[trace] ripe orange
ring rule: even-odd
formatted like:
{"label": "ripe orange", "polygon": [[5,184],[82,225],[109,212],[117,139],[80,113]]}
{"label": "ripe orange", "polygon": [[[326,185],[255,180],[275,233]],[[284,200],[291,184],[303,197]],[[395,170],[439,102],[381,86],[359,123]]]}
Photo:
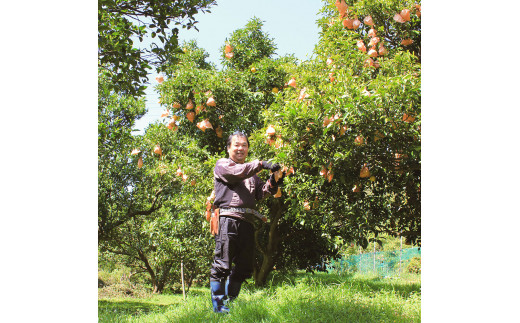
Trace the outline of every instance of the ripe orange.
{"label": "ripe orange", "polygon": [[223,136],[223,131],[221,127],[219,126],[218,126],[215,131],[216,131],[216,133],[217,137],[222,138]]}
{"label": "ripe orange", "polygon": [[333,171],[329,171],[327,177],[328,182],[331,182],[333,178],[334,174]]}
{"label": "ripe orange", "polygon": [[189,111],[186,115],[187,119],[191,122],[193,122],[195,117],[195,113],[193,111]]}
{"label": "ripe orange", "polygon": [[161,117],[165,117],[169,115],[169,110],[167,109],[163,111],[161,115]]}
{"label": "ripe orange", "polygon": [[378,37],[372,37],[368,45],[370,47],[374,47],[380,40],[380,38]]}
{"label": "ripe orange", "polygon": [[309,203],[306,199],[306,201],[304,201],[303,206],[306,211],[309,211],[311,208]]}
{"label": "ripe orange", "polygon": [[402,23],[406,22],[405,21],[402,16],[398,13],[396,14],[395,14],[393,18],[396,22]]}
{"label": "ripe orange", "polygon": [[138,168],[141,168],[143,165],[143,161],[141,156],[138,161]]}
{"label": "ripe orange", "polygon": [[408,38],[409,39],[405,39],[401,41],[401,45],[406,46],[411,45],[414,41],[412,39]]}
{"label": "ripe orange", "polygon": [[156,77],[156,79],[158,83],[162,83],[164,81],[164,77],[161,75],[160,75]]}
{"label": "ripe orange", "polygon": [[356,18],[356,20],[355,18],[352,24],[353,26],[353,29],[356,29],[360,26],[361,22],[361,21]]}
{"label": "ripe orange", "polygon": [[370,57],[374,57],[374,58],[378,56],[378,54],[376,50],[375,51],[375,47],[371,48],[368,52],[368,56]]}
{"label": "ripe orange", "polygon": [[378,52],[380,56],[383,56],[388,54],[388,51],[387,50],[382,43],[379,45],[379,49]]}
{"label": "ripe orange", "polygon": [[333,60],[329,57],[326,61],[326,63],[327,65],[331,65],[333,62]]}
{"label": "ripe orange", "polygon": [[408,123],[414,122],[415,118],[414,116],[406,114],[405,112],[403,115],[403,116],[402,120]]}
{"label": "ripe orange", "polygon": [[271,125],[269,125],[267,129],[266,134],[269,136],[273,136],[276,132],[275,128]]}
{"label": "ripe orange", "polygon": [[355,144],[358,145],[362,145],[364,144],[364,140],[363,136],[360,135],[356,137],[354,141]]}
{"label": "ripe orange", "polygon": [[138,149],[133,149],[131,153],[131,155],[136,155],[140,153],[140,150]]}
{"label": "ripe orange", "polygon": [[287,83],[288,85],[294,87],[292,88],[296,88],[296,82],[294,77],[292,77],[290,81]]}
{"label": "ripe orange", "polygon": [[364,22],[366,25],[373,26],[374,24],[373,20],[371,16],[368,16],[364,18]]}
{"label": "ripe orange", "polygon": [[347,125],[343,125],[340,129],[340,136],[344,135],[347,129],[348,129]]}
{"label": "ripe orange", "polygon": [[364,52],[366,52],[366,48],[363,41],[362,40],[358,40],[356,46],[357,44],[358,49]]}
{"label": "ripe orange", "polygon": [[177,177],[178,176],[182,176],[183,174],[183,173],[180,167],[179,167],[176,172]]}
{"label": "ripe orange", "polygon": [[182,175],[182,180],[185,182],[188,178],[189,177],[185,174]]}
{"label": "ripe orange", "polygon": [[232,48],[231,45],[227,44],[225,46],[225,52],[226,54],[232,52]]}
{"label": "ripe orange", "polygon": [[186,106],[186,109],[191,110],[189,109],[193,109],[194,106],[192,101],[191,98]]}
{"label": "ripe orange", "polygon": [[329,79],[331,83],[334,82],[335,78],[334,77],[334,73],[329,73]]}
{"label": "ripe orange", "polygon": [[408,9],[403,9],[400,14],[404,21],[409,21],[410,19],[410,10]]}
{"label": "ripe orange", "polygon": [[226,53],[225,56],[227,59],[230,59],[234,57],[234,55],[231,51],[230,53]]}
{"label": "ripe orange", "polygon": [[373,27],[369,30],[368,35],[370,37],[375,37],[376,35],[376,31]]}
{"label": "ripe orange", "polygon": [[208,99],[206,103],[207,106],[210,106],[215,107],[216,106],[216,102],[213,97],[212,97],[208,98]]}
{"label": "ripe orange", "polygon": [[323,165],[322,164],[322,168],[319,173],[320,175],[321,176],[325,178],[327,178],[327,174],[328,172],[325,166]]}
{"label": "ripe orange", "polygon": [[175,101],[172,105],[172,108],[177,109],[181,107],[180,103],[176,102]]}
{"label": "ripe orange", "polygon": [[155,147],[153,152],[159,155],[162,155],[162,150],[159,145],[158,143]]}
{"label": "ripe orange", "polygon": [[364,65],[366,67],[374,66],[375,65],[373,60],[370,58],[369,58],[365,60]]}
{"label": "ripe orange", "polygon": [[350,19],[346,18],[348,19],[343,20],[343,22],[342,23],[345,28],[350,29],[354,29],[353,24],[354,20]]}
{"label": "ripe orange", "polygon": [[250,69],[252,73],[255,73],[257,71],[255,67],[253,67]]}
{"label": "ripe orange", "polygon": [[280,90],[276,87],[275,86],[272,90],[273,93],[278,93],[279,91]]}
{"label": "ripe orange", "polygon": [[365,178],[370,177],[370,172],[368,168],[366,163],[365,163],[362,168],[360,172],[360,176],[361,178]]}
{"label": "ripe orange", "polygon": [[345,2],[345,0],[336,0],[335,5],[339,12],[341,17],[345,16],[345,15],[348,11],[348,6]]}

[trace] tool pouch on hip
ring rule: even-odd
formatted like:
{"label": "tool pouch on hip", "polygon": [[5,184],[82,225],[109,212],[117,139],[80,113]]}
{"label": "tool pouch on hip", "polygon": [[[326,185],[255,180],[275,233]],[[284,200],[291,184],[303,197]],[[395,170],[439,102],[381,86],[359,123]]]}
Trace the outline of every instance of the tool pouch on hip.
{"label": "tool pouch on hip", "polygon": [[218,234],[219,228],[219,209],[217,208],[211,213],[210,226],[210,231],[212,235],[214,235]]}

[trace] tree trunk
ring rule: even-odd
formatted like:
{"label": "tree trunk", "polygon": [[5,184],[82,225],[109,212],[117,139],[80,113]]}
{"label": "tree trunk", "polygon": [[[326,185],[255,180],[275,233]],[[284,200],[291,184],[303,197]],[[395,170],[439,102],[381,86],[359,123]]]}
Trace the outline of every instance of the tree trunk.
{"label": "tree trunk", "polygon": [[280,238],[278,229],[278,225],[283,213],[283,203],[281,199],[277,199],[272,202],[270,213],[271,214],[267,247],[264,249],[259,246],[257,237],[258,235],[258,231],[255,235],[256,242],[263,256],[262,264],[254,270],[254,278],[256,286],[264,286],[266,282],[268,274],[272,271],[278,253],[278,249]]}
{"label": "tree trunk", "polygon": [[154,293],[161,293],[162,289],[158,285],[157,278],[155,273],[153,269],[149,263],[147,258],[145,254],[140,250],[137,250],[139,257],[144,264],[147,272],[149,273],[152,282],[153,292]]}

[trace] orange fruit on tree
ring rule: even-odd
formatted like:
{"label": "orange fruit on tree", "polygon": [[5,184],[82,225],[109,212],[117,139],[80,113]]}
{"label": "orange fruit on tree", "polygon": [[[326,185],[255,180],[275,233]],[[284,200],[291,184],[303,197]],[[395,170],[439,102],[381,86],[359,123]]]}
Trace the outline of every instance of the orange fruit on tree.
{"label": "orange fruit on tree", "polygon": [[190,182],[191,186],[195,186],[196,184],[196,180],[194,179]]}
{"label": "orange fruit on tree", "polygon": [[193,122],[195,117],[195,113],[193,111],[189,111],[186,115],[187,119],[191,122]]}
{"label": "orange fruit on tree", "polygon": [[311,208],[309,203],[306,199],[303,204],[304,209],[307,211],[309,211]]}
{"label": "orange fruit on tree", "polygon": [[167,108],[166,110],[162,112],[161,117],[165,117],[169,115],[169,111]]}
{"label": "orange fruit on tree", "polygon": [[279,91],[280,90],[276,87],[273,87],[272,92],[274,93],[278,93]]}
{"label": "orange fruit on tree", "polygon": [[380,38],[378,37],[372,37],[368,45],[370,47],[372,47],[376,45],[380,40]]}
{"label": "orange fruit on tree", "polygon": [[395,14],[393,18],[396,22],[402,23],[406,22],[405,21],[402,16],[398,13],[396,14]]}
{"label": "orange fruit on tree", "polygon": [[321,176],[325,178],[327,178],[327,172],[328,174],[327,168],[323,165],[322,164],[322,168],[319,173],[320,175]]}
{"label": "orange fruit on tree", "polygon": [[364,24],[366,25],[373,26],[374,24],[373,20],[371,16],[366,16],[364,19]]}
{"label": "orange fruit on tree", "polygon": [[381,56],[387,55],[388,53],[387,49],[385,48],[383,44],[380,44],[379,47],[378,54]]}
{"label": "orange fruit on tree", "polygon": [[158,145],[160,144],[157,144],[154,149],[153,151],[155,154],[162,155],[162,150],[160,146]]}
{"label": "orange fruit on tree", "polygon": [[373,48],[371,48],[368,52],[368,56],[370,57],[374,57],[374,58],[378,56],[378,54],[374,46]]}
{"label": "orange fruit on tree", "polygon": [[327,178],[328,182],[331,182],[333,178],[334,174],[332,170],[328,172]]}
{"label": "orange fruit on tree", "polygon": [[138,168],[141,168],[143,165],[143,161],[141,156],[138,161]]}
{"label": "orange fruit on tree", "polygon": [[366,52],[366,48],[364,42],[362,40],[358,40],[356,45],[359,50],[365,52]]}
{"label": "orange fruit on tree", "polygon": [[342,127],[341,125],[340,132],[340,136],[344,135],[347,129],[348,129],[347,125],[343,125]]}
{"label": "orange fruit on tree", "polygon": [[160,75],[156,77],[156,79],[158,83],[162,83],[164,81],[164,77],[161,75]]}
{"label": "orange fruit on tree", "polygon": [[296,88],[297,85],[296,84],[295,78],[293,77],[292,77],[287,84],[290,86],[293,86],[291,87]]}
{"label": "orange fruit on tree", "polygon": [[266,134],[269,136],[273,136],[276,132],[275,128],[271,125],[269,125],[266,131]]}
{"label": "orange fruit on tree", "polygon": [[353,26],[353,22],[354,20],[348,18],[344,20],[343,21],[342,23],[345,28],[350,29],[354,29]]}
{"label": "orange fruit on tree", "polygon": [[225,56],[227,59],[230,59],[234,57],[234,55],[231,51],[230,53],[226,53]]}
{"label": "orange fruit on tree", "polygon": [[177,177],[178,176],[182,176],[183,174],[183,173],[180,167],[179,167],[176,172]]}
{"label": "orange fruit on tree", "polygon": [[186,109],[191,110],[189,109],[193,109],[194,106],[192,101],[191,98],[186,106]]}
{"label": "orange fruit on tree", "polygon": [[355,184],[354,188],[351,190],[354,192],[361,192],[361,190],[360,185],[356,184]]}
{"label": "orange fruit on tree", "polygon": [[372,176],[369,178],[371,182],[374,182],[376,180],[375,176]]}
{"label": "orange fruit on tree", "polygon": [[257,71],[255,67],[253,67],[250,69],[252,73],[255,73]]}
{"label": "orange fruit on tree", "polygon": [[177,109],[181,107],[180,103],[176,102],[175,101],[172,105],[172,108]]}
{"label": "orange fruit on tree", "polygon": [[362,168],[360,172],[360,176],[361,178],[365,178],[370,177],[370,172],[368,168],[366,163],[365,163]]}
{"label": "orange fruit on tree", "polygon": [[227,44],[225,46],[225,53],[230,53],[232,52],[232,48],[231,45]]}
{"label": "orange fruit on tree", "polygon": [[334,82],[335,78],[334,77],[334,73],[329,73],[329,79],[331,83]]}
{"label": "orange fruit on tree", "polygon": [[208,99],[206,103],[207,106],[210,106],[215,107],[216,106],[216,102],[214,98],[212,97],[208,98]]}
{"label": "orange fruit on tree", "polygon": [[140,150],[138,149],[133,149],[131,153],[131,155],[136,155],[140,153]]}
{"label": "orange fruit on tree", "polygon": [[408,38],[409,39],[405,39],[401,41],[401,45],[406,46],[411,45],[414,41],[412,39]]}
{"label": "orange fruit on tree", "polygon": [[345,1],[346,0],[336,0],[335,5],[339,12],[341,17],[345,16],[345,15],[348,11],[348,6]]}
{"label": "orange fruit on tree", "polygon": [[223,136],[223,131],[221,127],[219,126],[218,126],[215,131],[217,136],[217,137],[222,138]]}
{"label": "orange fruit on tree", "polygon": [[356,19],[353,20],[352,25],[353,29],[357,29],[360,26],[361,22],[361,21],[356,18]]}
{"label": "orange fruit on tree", "polygon": [[365,60],[364,65],[366,67],[370,67],[375,65],[374,61],[370,58],[369,58]]}
{"label": "orange fruit on tree", "polygon": [[185,182],[188,178],[189,177],[185,174],[182,175],[182,180]]}
{"label": "orange fruit on tree", "polygon": [[408,9],[403,9],[400,14],[400,15],[404,21],[409,21],[410,19],[410,10]]}
{"label": "orange fruit on tree", "polygon": [[368,35],[370,37],[375,37],[376,35],[376,31],[373,27],[369,30]]}
{"label": "orange fruit on tree", "polygon": [[355,144],[358,145],[362,145],[364,144],[364,140],[363,136],[360,135],[356,137],[354,141]]}
{"label": "orange fruit on tree", "polygon": [[402,120],[408,123],[414,122],[415,118],[414,116],[406,114],[405,112],[403,115],[403,116]]}
{"label": "orange fruit on tree", "polygon": [[326,61],[326,64],[329,65],[333,64],[333,60],[329,57]]}

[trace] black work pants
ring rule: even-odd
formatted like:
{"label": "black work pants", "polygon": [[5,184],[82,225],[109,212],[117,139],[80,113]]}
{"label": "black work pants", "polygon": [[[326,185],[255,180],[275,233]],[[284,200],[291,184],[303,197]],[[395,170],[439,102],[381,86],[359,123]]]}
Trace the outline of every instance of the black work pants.
{"label": "black work pants", "polygon": [[210,273],[210,281],[218,281],[223,282],[228,278],[233,281],[242,282],[246,279],[252,277],[254,258],[254,251],[255,247],[254,240],[254,228],[252,224],[235,218],[225,216],[221,216],[219,220],[219,232],[215,237],[215,245],[214,258]]}

